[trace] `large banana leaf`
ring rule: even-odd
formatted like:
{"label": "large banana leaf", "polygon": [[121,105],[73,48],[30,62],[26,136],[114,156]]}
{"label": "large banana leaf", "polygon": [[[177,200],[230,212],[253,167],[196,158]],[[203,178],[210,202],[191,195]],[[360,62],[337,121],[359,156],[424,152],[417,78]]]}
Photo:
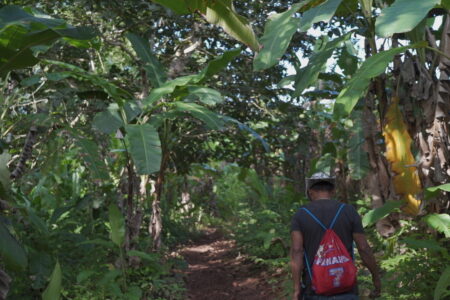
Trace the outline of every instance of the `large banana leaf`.
{"label": "large banana leaf", "polygon": [[413,30],[426,16],[430,10],[441,2],[440,0],[396,0],[391,6],[384,8],[381,12],[380,16],[376,19],[375,28],[377,35],[383,37],[387,37],[391,36],[395,33],[401,33]]}
{"label": "large banana leaf", "polygon": [[349,39],[352,33],[348,33],[327,43],[324,48],[313,54],[310,58],[308,65],[300,70],[300,71],[296,76],[295,89],[294,96],[300,96],[305,89],[317,81],[320,72],[324,70],[325,67],[328,60],[337,48],[341,47],[342,43],[348,39]]}
{"label": "large banana leaf", "polygon": [[28,262],[27,255],[21,245],[17,241],[11,234],[5,225],[0,221],[0,255],[1,259],[5,264],[7,268],[17,271],[23,271],[27,266]]}
{"label": "large banana leaf", "polygon": [[159,136],[157,130],[152,126],[148,124],[141,125],[126,125],[126,136],[129,146],[129,151],[139,174],[151,174],[160,170],[161,159],[161,146]]}
{"label": "large banana leaf", "polygon": [[232,60],[242,52],[242,48],[236,48],[225,52],[221,55],[216,57],[209,62],[208,63],[206,67],[197,75],[197,79],[195,80],[199,80],[195,83],[202,83],[208,79],[212,76],[216,74],[226,67]]}
{"label": "large banana leaf", "polygon": [[133,97],[129,92],[119,87],[110,81],[96,74],[90,73],[79,67],[71,64],[58,61],[48,60],[42,60],[43,63],[50,65],[54,65],[59,67],[65,69],[65,71],[58,74],[58,75],[51,79],[57,81],[62,80],[68,77],[74,78],[83,81],[87,81],[94,86],[102,88],[105,93],[116,101],[118,104],[123,105],[125,102]]}
{"label": "large banana leaf", "polygon": [[124,218],[121,212],[118,207],[114,204],[109,205],[109,213],[110,229],[111,239],[116,246],[121,247],[124,241],[125,235],[125,225]]}
{"label": "large banana leaf", "polygon": [[164,67],[158,60],[151,50],[149,42],[143,38],[131,33],[126,36],[131,43],[135,51],[141,60],[145,63],[144,67],[146,71],[148,77],[153,87],[159,87],[167,80],[167,76]]}
{"label": "large banana leaf", "polygon": [[224,31],[237,40],[245,44],[251,48],[255,52],[259,50],[259,44],[251,26],[247,20],[243,17],[237,14],[234,8],[231,0],[224,0],[220,1],[212,1],[208,3],[206,10],[205,18],[208,22],[222,27]]}
{"label": "large banana leaf", "polygon": [[116,132],[120,127],[124,126],[124,123],[122,119],[119,114],[119,106],[115,103],[111,103],[105,111],[97,113],[94,118],[93,122],[93,126],[100,131],[104,133],[109,134]]}
{"label": "large banana leaf", "polygon": [[438,191],[450,192],[450,183],[446,183],[448,184],[445,184],[437,186],[429,187],[425,189],[425,199],[427,199],[431,198],[435,196],[440,192]]}
{"label": "large banana leaf", "polygon": [[274,14],[270,16],[265,26],[264,33],[260,40],[262,46],[261,50],[255,58],[253,64],[253,69],[256,71],[266,69],[276,64],[285,52],[291,40],[299,25],[299,19],[292,17],[296,12],[309,1],[305,1],[292,5],[292,7],[286,11],[278,14]]}
{"label": "large banana leaf", "polygon": [[79,27],[75,28],[69,25],[63,20],[53,19],[49,17],[36,17],[29,11],[25,11],[17,6],[6,5],[0,9],[0,76],[3,76],[11,70],[23,68],[32,66],[39,61],[33,52],[32,46],[48,46],[58,39],[63,38],[68,38],[82,40],[91,39],[94,35],[91,29]]}
{"label": "large banana leaf", "polygon": [[194,103],[180,102],[175,102],[174,105],[176,111],[180,112],[187,113],[198,119],[202,121],[211,129],[220,129],[223,127],[224,123],[221,117],[217,114],[211,111],[200,105]]}
{"label": "large banana leaf", "polygon": [[388,201],[381,207],[373,209],[366,213],[362,219],[362,223],[363,227],[366,227],[376,223],[379,220],[389,215],[390,213],[399,208],[404,204],[398,201]]}
{"label": "large banana leaf", "polygon": [[389,107],[386,114],[385,125],[383,128],[383,134],[386,144],[386,151],[385,156],[391,165],[391,169],[395,174],[393,178],[393,183],[396,193],[402,197],[406,204],[403,210],[409,214],[416,215],[419,211],[420,201],[414,196],[422,191],[420,180],[417,173],[416,168],[410,166],[416,164],[415,159],[411,151],[411,146],[412,140],[409,134],[401,112],[399,106],[399,97],[393,97],[392,102]]}
{"label": "large banana leaf", "polygon": [[178,77],[174,79],[167,82],[161,86],[152,90],[149,96],[143,100],[144,108],[147,108],[153,105],[157,101],[163,97],[167,95],[171,94],[179,87],[185,87],[189,85],[194,84],[198,82],[198,75],[188,75],[186,76]]}
{"label": "large banana leaf", "polygon": [[353,109],[359,99],[364,96],[371,79],[383,73],[389,63],[393,60],[394,56],[404,52],[406,49],[416,47],[416,48],[424,46],[421,44],[416,44],[414,45],[396,48],[381,52],[368,58],[355,73],[342,90],[336,100],[334,107],[334,118],[339,119],[348,116]]}
{"label": "large banana leaf", "polygon": [[247,45],[254,51],[259,51],[259,45],[255,34],[251,26],[247,20],[236,12],[231,0],[210,1],[198,0],[192,0],[188,1],[182,0],[153,0],[153,1],[171,9],[179,14],[187,14],[196,12],[201,14],[209,23],[222,27],[224,31],[237,40]]}
{"label": "large banana leaf", "polygon": [[57,260],[57,262],[50,278],[50,282],[46,289],[45,290],[42,295],[42,300],[59,300],[61,295],[62,277],[62,273],[59,262]]}
{"label": "large banana leaf", "polygon": [[339,66],[342,70],[344,75],[351,76],[355,73],[358,67],[358,57],[353,45],[350,40],[345,42],[345,47],[342,47],[341,52],[341,53],[337,62]]}
{"label": "large banana leaf", "polygon": [[217,104],[222,103],[224,99],[223,98],[221,94],[216,90],[210,88],[195,86],[189,86],[188,89],[189,95],[186,99],[187,101],[192,100],[198,100],[204,104],[213,106]]}
{"label": "large banana leaf", "polygon": [[173,93],[177,87],[182,87],[187,88],[188,85],[192,85],[204,82],[207,79],[221,70],[226,67],[231,60],[241,53],[241,49],[237,48],[226,52],[222,55],[217,57],[209,62],[207,66],[198,74],[179,77],[173,80],[166,82],[161,86],[152,90],[149,96],[143,100],[144,107],[148,107],[166,95]]}
{"label": "large banana leaf", "polygon": [[450,238],[450,215],[448,214],[430,214],[425,217],[425,222],[431,227],[440,232],[444,234],[446,238]]}
{"label": "large banana leaf", "polygon": [[282,13],[271,15],[265,27],[264,35],[260,40],[262,48],[256,57],[253,66],[255,71],[265,69],[270,67],[277,63],[286,50],[293,36],[297,29],[301,32],[307,31],[314,23],[321,22],[327,22],[331,19],[342,0],[329,0],[314,6],[304,12],[302,18],[294,18],[293,15],[300,9],[309,4],[314,4],[313,0],[307,0],[295,4],[288,10]]}
{"label": "large banana leaf", "polygon": [[332,18],[336,11],[342,0],[328,0],[306,11],[303,15],[300,21],[299,28],[300,32],[304,32],[308,30],[314,23],[321,22],[328,22]]}

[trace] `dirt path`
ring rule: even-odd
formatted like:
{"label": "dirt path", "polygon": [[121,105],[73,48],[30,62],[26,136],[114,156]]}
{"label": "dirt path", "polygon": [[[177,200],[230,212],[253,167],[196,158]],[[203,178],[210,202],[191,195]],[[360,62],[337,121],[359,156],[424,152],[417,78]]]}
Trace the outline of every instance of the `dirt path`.
{"label": "dirt path", "polygon": [[254,264],[248,261],[237,252],[235,242],[224,238],[217,230],[208,230],[202,238],[193,245],[181,249],[180,253],[187,261],[189,265],[187,272],[188,299],[195,300],[267,300],[278,299],[265,279],[265,273]]}

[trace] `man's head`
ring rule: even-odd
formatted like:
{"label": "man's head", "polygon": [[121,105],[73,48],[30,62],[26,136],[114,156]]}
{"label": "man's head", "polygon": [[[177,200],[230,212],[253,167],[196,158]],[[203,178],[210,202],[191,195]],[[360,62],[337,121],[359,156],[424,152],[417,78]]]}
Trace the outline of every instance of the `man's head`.
{"label": "man's head", "polygon": [[333,197],[335,188],[335,178],[323,172],[313,174],[310,178],[306,178],[306,185],[307,195],[310,200],[329,199]]}

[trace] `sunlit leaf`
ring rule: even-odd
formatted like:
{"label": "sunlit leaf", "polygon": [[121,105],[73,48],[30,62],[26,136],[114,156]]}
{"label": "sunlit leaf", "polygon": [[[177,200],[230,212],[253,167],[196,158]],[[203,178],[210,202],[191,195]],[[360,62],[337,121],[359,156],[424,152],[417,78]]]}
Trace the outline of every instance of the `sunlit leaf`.
{"label": "sunlit leaf", "polygon": [[439,194],[439,191],[450,192],[450,183],[446,183],[448,184],[438,185],[440,186],[429,187],[425,189],[425,199],[429,199]]}
{"label": "sunlit leaf", "polygon": [[450,238],[450,215],[448,214],[432,214],[425,216],[425,222],[431,227],[440,232],[444,234],[446,238]]}
{"label": "sunlit leaf", "polygon": [[143,100],[144,106],[148,107],[152,105],[161,98],[174,92],[177,87],[185,86],[190,84],[194,84],[198,82],[198,75],[186,75],[188,76],[183,76],[169,81],[165,83],[161,86],[152,90],[150,94],[147,98]]}
{"label": "sunlit leaf", "polygon": [[393,183],[395,191],[398,195],[401,195],[403,199],[407,204],[404,208],[405,212],[415,215],[419,212],[420,201],[414,196],[422,191],[420,180],[415,167],[410,167],[416,163],[411,150],[411,146],[412,140],[410,136],[399,107],[399,98],[394,96],[385,116],[385,124],[383,128],[383,134],[386,144],[386,151],[385,156],[391,165],[391,169],[395,174],[393,178]]}
{"label": "sunlit leaf", "polygon": [[392,212],[400,207],[404,204],[400,201],[388,201],[381,207],[373,209],[368,212],[363,216],[362,221],[363,227],[366,227],[374,224],[379,220],[386,217],[387,216]]}
{"label": "sunlit leaf", "polygon": [[441,2],[440,0],[396,0],[391,6],[384,8],[381,12],[380,16],[376,19],[375,28],[377,35],[384,37],[389,37],[396,33],[401,33],[410,31],[416,27],[426,16],[430,10]]}
{"label": "sunlit leaf", "polygon": [[259,51],[259,44],[251,26],[247,20],[243,17],[237,14],[234,8],[231,0],[223,0],[221,1],[212,1],[207,4],[206,12],[205,17],[208,22],[219,26],[223,28],[225,32],[237,40],[245,44],[250,47],[254,51]]}
{"label": "sunlit leaf", "polygon": [[141,125],[130,125],[126,126],[127,138],[129,144],[131,156],[139,174],[151,174],[160,170],[161,159],[161,146],[159,136],[157,130],[152,126],[148,124],[143,124]]}
{"label": "sunlit leaf", "polygon": [[299,25],[299,19],[292,16],[300,9],[298,8],[311,1],[303,1],[294,5],[286,11],[278,14],[270,15],[268,20],[265,26],[264,33],[260,40],[262,48],[255,58],[253,64],[253,69],[256,71],[262,70],[270,67],[277,63],[285,52],[291,40]]}
{"label": "sunlit leaf", "polygon": [[443,191],[450,192],[450,183],[446,183],[448,184],[438,185],[440,186],[428,187],[427,189],[428,191],[433,192],[440,190]]}

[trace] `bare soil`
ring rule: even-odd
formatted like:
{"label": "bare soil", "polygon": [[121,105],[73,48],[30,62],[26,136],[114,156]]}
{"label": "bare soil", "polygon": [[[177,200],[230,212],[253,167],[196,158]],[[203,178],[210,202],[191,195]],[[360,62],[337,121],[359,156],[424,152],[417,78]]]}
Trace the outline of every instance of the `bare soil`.
{"label": "bare soil", "polygon": [[226,239],[218,230],[212,229],[208,229],[205,233],[199,240],[192,245],[186,246],[180,250],[180,254],[185,258],[189,265],[187,272],[188,299],[195,300],[264,300],[279,299],[271,286],[267,281],[269,275],[257,265],[239,254],[234,240]]}

